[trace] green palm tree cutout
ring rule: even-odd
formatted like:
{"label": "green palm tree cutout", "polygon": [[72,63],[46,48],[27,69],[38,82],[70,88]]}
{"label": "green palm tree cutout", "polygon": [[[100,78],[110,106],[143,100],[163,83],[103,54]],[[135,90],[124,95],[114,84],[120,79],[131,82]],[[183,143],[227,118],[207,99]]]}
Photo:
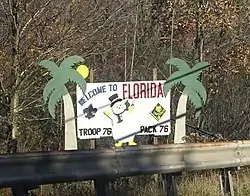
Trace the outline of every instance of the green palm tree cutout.
{"label": "green palm tree cutout", "polygon": [[196,117],[197,119],[200,115],[200,109],[205,101],[206,103],[207,95],[206,90],[203,85],[198,79],[198,77],[205,68],[209,66],[209,63],[205,62],[200,62],[196,64],[191,68],[189,66],[186,62],[180,59],[176,58],[171,58],[165,63],[168,65],[172,65],[177,67],[178,71],[175,72],[169,77],[164,85],[164,93],[167,94],[170,89],[174,86],[181,83],[185,86],[183,93],[187,94],[189,99],[189,100],[196,109]]}
{"label": "green palm tree cutout", "polygon": [[68,91],[65,85],[70,81],[77,84],[81,89],[84,93],[86,90],[86,82],[84,78],[74,69],[72,68],[78,63],[84,63],[84,59],[80,56],[75,55],[75,56],[66,57],[58,67],[57,64],[52,61],[48,60],[44,60],[39,63],[39,65],[49,70],[53,78],[48,82],[44,89],[43,94],[43,98],[46,104],[48,100],[48,108],[50,113],[53,118],[55,118],[55,108],[57,104],[61,99],[64,96],[68,94]]}
{"label": "green palm tree cutout", "polygon": [[[84,63],[84,59],[80,56],[76,56],[71,56],[64,59],[58,67],[53,61],[48,60],[44,60],[39,63],[39,65],[49,70],[52,78],[47,84],[44,89],[43,94],[43,98],[46,104],[48,100],[48,108],[50,113],[53,118],[55,118],[55,108],[58,102],[63,97],[64,112],[65,124],[64,128],[65,130],[65,137],[64,150],[78,150],[77,143],[76,127],[75,118],[74,106],[72,100],[72,99],[65,85],[70,81],[77,84],[85,94],[86,90],[86,83],[84,75],[79,74],[81,73],[74,69],[74,66],[79,63]],[[84,67],[84,65],[80,65],[78,68],[82,66]],[[86,74],[85,75],[87,78]]]}
{"label": "green palm tree cutout", "polygon": [[170,58],[166,63],[167,65],[171,65],[175,66],[178,70],[169,77],[164,85],[164,92],[166,95],[172,87],[181,83],[185,86],[181,96],[178,103],[176,115],[175,129],[174,138],[174,143],[184,143],[183,137],[186,136],[186,109],[187,101],[189,100],[196,110],[195,116],[197,119],[200,115],[202,105],[206,102],[207,96],[206,90],[203,85],[198,79],[198,77],[205,68],[209,66],[209,63],[205,62],[200,62],[196,64],[191,68],[186,62],[180,59],[176,58]]}

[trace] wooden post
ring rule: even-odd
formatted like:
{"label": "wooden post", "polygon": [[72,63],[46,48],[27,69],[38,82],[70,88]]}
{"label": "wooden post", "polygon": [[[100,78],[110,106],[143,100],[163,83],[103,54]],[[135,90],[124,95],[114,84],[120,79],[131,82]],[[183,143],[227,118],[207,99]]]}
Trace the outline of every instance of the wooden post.
{"label": "wooden post", "polygon": [[[109,181],[107,180],[99,179],[95,179],[94,182],[95,195],[98,196],[108,196],[109,186]],[[94,73],[93,69],[90,69],[89,78],[89,82],[92,83],[94,82]],[[90,139],[90,147],[91,149],[95,149],[96,147],[96,139],[92,139],[91,141]]]}
{"label": "wooden post", "polygon": [[[153,81],[157,80],[157,68],[153,68]],[[158,137],[156,137],[154,136],[153,140],[153,144],[158,144]]]}
{"label": "wooden post", "polygon": [[[171,196],[177,196],[177,190],[176,179],[175,179],[178,174],[172,173],[168,174],[164,173],[162,174],[161,175],[161,180],[162,184],[161,184],[163,187],[164,195]],[[157,68],[154,68],[153,71],[153,79],[154,81],[157,80]],[[158,137],[154,137],[153,140],[153,144],[158,144]],[[160,178],[158,174],[156,177],[158,182]],[[171,70],[170,71],[171,73]]]}
{"label": "wooden post", "polygon": [[[89,78],[90,83],[93,83],[94,81],[94,76],[93,69],[90,69]],[[91,149],[95,149],[96,147],[96,141],[97,140],[94,139],[90,140],[90,147]]]}
{"label": "wooden post", "polygon": [[[161,182],[160,177],[160,175],[159,174],[155,174],[155,181],[160,184],[158,184],[159,188],[161,185],[160,180]],[[157,79],[157,68],[153,68],[153,81],[156,81]],[[153,143],[154,145],[158,144],[158,137],[157,136],[153,136]]]}

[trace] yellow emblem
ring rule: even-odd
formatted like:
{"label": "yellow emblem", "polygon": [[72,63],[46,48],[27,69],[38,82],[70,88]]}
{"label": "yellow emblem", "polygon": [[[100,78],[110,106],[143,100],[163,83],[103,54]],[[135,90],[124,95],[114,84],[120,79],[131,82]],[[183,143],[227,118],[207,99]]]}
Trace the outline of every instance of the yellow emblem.
{"label": "yellow emblem", "polygon": [[150,113],[157,121],[159,121],[165,113],[166,111],[158,102],[154,108]]}

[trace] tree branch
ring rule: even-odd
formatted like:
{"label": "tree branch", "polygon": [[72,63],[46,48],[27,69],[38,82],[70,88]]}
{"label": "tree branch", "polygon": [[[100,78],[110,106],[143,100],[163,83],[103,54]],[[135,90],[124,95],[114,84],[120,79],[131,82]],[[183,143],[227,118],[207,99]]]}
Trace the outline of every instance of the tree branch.
{"label": "tree branch", "polygon": [[20,32],[20,38],[21,38],[23,34],[24,34],[26,30],[33,20],[34,20],[38,17],[40,16],[47,6],[51,1],[52,0],[48,0],[42,7],[42,8],[35,13],[26,23],[23,27],[21,31]]}
{"label": "tree branch", "polygon": [[133,46],[132,57],[131,64],[130,77],[130,81],[134,80],[133,79],[133,74],[134,62],[135,54],[136,46],[137,30],[138,23],[139,11],[139,4],[138,2],[136,9],[135,24],[134,34],[133,39]]}

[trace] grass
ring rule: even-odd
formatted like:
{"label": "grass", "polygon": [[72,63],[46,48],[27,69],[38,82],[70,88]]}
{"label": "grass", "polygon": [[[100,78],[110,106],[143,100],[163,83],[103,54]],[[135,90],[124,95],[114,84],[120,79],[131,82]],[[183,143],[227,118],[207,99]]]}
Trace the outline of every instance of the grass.
{"label": "grass", "polygon": [[234,184],[235,195],[240,196],[246,196],[250,195],[250,170],[246,169],[248,170],[246,170],[242,172],[237,172],[234,176],[235,183]]}
{"label": "grass", "polygon": [[[178,192],[180,196],[217,196],[221,195],[219,177],[219,171],[207,171],[205,172],[183,172],[182,176],[177,178],[178,187]],[[159,196],[163,195],[162,187],[161,183],[157,179],[157,175],[140,176],[123,178],[118,179],[114,182],[110,183],[110,196]],[[32,191],[33,194],[39,196],[72,196],[70,195],[79,196],[94,196],[94,192],[93,183],[89,181],[85,182],[67,183],[60,184],[50,185],[42,185],[39,189]],[[250,169],[244,169],[233,173],[233,179],[235,196],[246,196],[250,195]],[[0,192],[0,196],[10,196],[10,189],[2,189]]]}
{"label": "grass", "polygon": [[198,195],[207,196],[219,196],[221,192],[220,190],[219,173],[214,171],[212,172],[208,171],[208,172],[200,174],[194,174],[188,175],[188,173],[184,174],[181,178],[178,188],[178,189],[180,192],[180,196],[200,196]]}

